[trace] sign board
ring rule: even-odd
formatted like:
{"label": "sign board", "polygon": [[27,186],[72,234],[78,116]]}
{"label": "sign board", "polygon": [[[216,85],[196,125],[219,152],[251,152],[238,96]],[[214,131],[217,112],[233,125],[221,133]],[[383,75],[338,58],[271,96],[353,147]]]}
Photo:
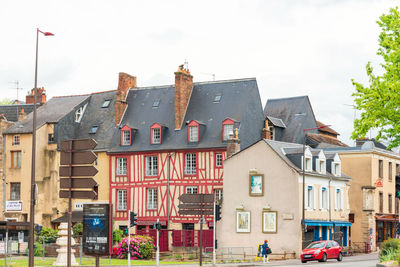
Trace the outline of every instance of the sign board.
{"label": "sign board", "polygon": [[15,211],[22,211],[22,201],[6,201],[6,212]]}
{"label": "sign board", "polygon": [[214,201],[214,194],[183,194],[178,197],[178,198],[181,202],[186,203],[213,203]]}
{"label": "sign board", "polygon": [[23,243],[24,241],[24,232],[18,232],[18,241],[19,243]]}
{"label": "sign board", "polygon": [[100,255],[109,255],[110,233],[109,221],[110,217],[110,208],[109,204],[83,204],[83,250],[85,254]]}
{"label": "sign board", "polygon": [[383,183],[382,179],[377,179],[376,183],[376,187],[383,187]]}
{"label": "sign board", "polygon": [[83,211],[83,205],[86,204],[108,204],[108,203],[103,201],[99,201],[97,202],[75,202],[74,205],[74,210],[77,211]]}

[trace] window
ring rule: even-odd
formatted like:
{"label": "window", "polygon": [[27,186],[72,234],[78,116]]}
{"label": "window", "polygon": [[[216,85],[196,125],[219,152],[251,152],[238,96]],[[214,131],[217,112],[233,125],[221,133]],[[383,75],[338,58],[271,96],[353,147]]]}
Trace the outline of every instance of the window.
{"label": "window", "polygon": [[219,103],[221,99],[222,95],[220,94],[216,94],[218,95],[215,95],[213,102],[215,103]]}
{"label": "window", "polygon": [[221,202],[223,197],[223,190],[221,189],[215,189],[215,197],[217,201],[217,202]]}
{"label": "window", "polygon": [[198,126],[189,126],[189,141],[192,142],[198,142]]}
{"label": "window", "polygon": [[321,207],[319,208],[324,209],[326,209],[324,210],[328,209],[328,191],[326,187],[322,187],[321,190]]}
{"label": "window", "polygon": [[97,132],[98,128],[99,127],[95,125],[94,127],[93,125],[89,132],[89,134],[95,134]]}
{"label": "window", "polygon": [[10,200],[18,200],[22,199],[20,197],[20,183],[11,183],[10,198]]}
{"label": "window", "polygon": [[314,207],[314,193],[313,186],[307,186],[306,196],[306,200],[305,203],[306,201],[305,205],[306,203],[306,208],[311,209],[315,208]]}
{"label": "window", "polygon": [[48,143],[54,143],[55,141],[54,133],[50,133],[49,135],[48,133]]}
{"label": "window", "polygon": [[396,171],[395,175],[399,175],[400,173],[400,164],[396,164],[396,168],[395,173]]}
{"label": "window", "polygon": [[117,190],[117,209],[118,211],[127,210],[127,190]]}
{"label": "window", "polygon": [[388,212],[391,213],[392,213],[392,205],[393,199],[392,198],[392,194],[388,194]]}
{"label": "window", "polygon": [[186,194],[197,194],[198,192],[198,190],[196,186],[186,186]]}
{"label": "window", "polygon": [[152,128],[152,144],[160,144],[161,142],[161,128]]}
{"label": "window", "polygon": [[159,107],[160,100],[158,99],[156,100],[154,100],[152,107],[155,108]]}
{"label": "window", "polygon": [[234,126],[233,124],[225,124],[223,127],[223,140],[225,141],[229,139],[229,136],[233,134],[233,130]]}
{"label": "window", "polygon": [[379,167],[378,171],[379,173],[378,172],[379,178],[383,178],[383,160],[379,160]]}
{"label": "window", "polygon": [[115,174],[120,175],[127,175],[127,158],[117,158],[117,168],[116,172],[118,172]]}
{"label": "window", "polygon": [[340,210],[344,208],[343,207],[342,204],[343,206],[342,200],[343,202],[342,196],[343,198],[342,191],[342,190],[338,188],[336,190],[335,201],[336,199],[335,204],[335,208],[336,210]]}
{"label": "window", "polygon": [[109,99],[108,99],[104,101],[102,105],[102,108],[108,108],[110,104],[111,100]]}
{"label": "window", "polygon": [[388,165],[389,171],[388,169],[389,172],[389,176],[388,174],[389,178],[389,181],[392,181],[392,162],[389,162],[389,167]]}
{"label": "window", "polygon": [[275,128],[276,127],[272,126],[267,127],[269,128],[270,138],[270,140],[276,140],[274,139],[275,133]]}
{"label": "window", "polygon": [[188,175],[195,175],[196,173],[196,154],[194,153],[189,153],[185,154],[185,174]]}
{"label": "window", "polygon": [[312,171],[312,158],[306,157],[305,160],[305,167],[306,165],[305,171]]}
{"label": "window", "polygon": [[18,135],[14,135],[12,141],[12,145],[20,145],[20,136]]}
{"label": "window", "polygon": [[341,169],[340,171],[341,165],[339,162],[333,162],[332,165],[333,175],[338,176],[342,175],[341,174]]}
{"label": "window", "polygon": [[11,151],[11,168],[20,168],[21,166],[21,151]]}
{"label": "window", "polygon": [[85,104],[85,105],[77,109],[75,113],[75,122],[80,123],[81,120],[83,116],[83,114],[86,108],[87,104]]}
{"label": "window", "polygon": [[158,160],[157,156],[146,156],[146,172],[145,170],[146,176],[157,176],[158,174],[158,164],[157,160]]}
{"label": "window", "polygon": [[131,143],[131,131],[129,130],[123,130],[122,133],[122,145],[130,145]]}
{"label": "window", "polygon": [[147,191],[147,209],[157,209],[157,189],[155,188],[148,188]]}
{"label": "window", "polygon": [[222,153],[216,153],[215,156],[215,163],[216,167],[222,167],[223,160]]}
{"label": "window", "polygon": [[399,214],[399,202],[395,197],[395,202],[394,200],[395,204],[395,214]]}
{"label": "window", "polygon": [[383,213],[383,193],[381,192],[379,192],[379,212],[382,213]]}

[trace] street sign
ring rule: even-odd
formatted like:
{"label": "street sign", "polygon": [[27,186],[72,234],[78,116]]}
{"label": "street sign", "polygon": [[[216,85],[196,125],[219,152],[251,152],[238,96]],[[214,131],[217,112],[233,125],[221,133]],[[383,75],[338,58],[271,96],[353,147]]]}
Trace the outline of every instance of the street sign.
{"label": "street sign", "polygon": [[97,142],[94,140],[90,138],[89,139],[69,140],[64,141],[60,143],[60,149],[61,151],[70,152],[70,142],[72,142],[72,151],[76,151],[89,150],[93,149],[97,146]]}
{"label": "street sign", "polygon": [[180,209],[193,209],[197,210],[198,209],[209,210],[213,210],[213,204],[179,204],[178,207]]}
{"label": "street sign", "polygon": [[[71,196],[72,198],[87,199],[96,199],[97,197],[97,196],[96,192],[92,191],[74,190],[75,191],[71,191]],[[67,190],[60,190],[59,193],[59,197],[62,198],[69,198],[69,191]]]}
{"label": "street sign", "polygon": [[[66,166],[61,166],[59,169],[59,173],[60,177],[69,177],[69,176],[75,177],[90,176],[94,176],[99,171],[95,168],[97,167],[92,166],[88,165],[90,166],[70,166],[72,167]],[[72,173],[70,174],[70,167]]]}
{"label": "street sign", "polygon": [[178,213],[181,215],[213,215],[213,210],[203,210],[205,211],[197,210],[180,210],[182,209],[178,210]]}
{"label": "street sign", "polygon": [[88,164],[92,164],[97,158],[96,154],[91,151],[80,151],[72,152],[72,161],[71,163],[70,152],[61,151],[60,160],[60,165],[67,165],[71,164],[75,165]]}
{"label": "street sign", "polygon": [[[92,178],[75,178],[71,179],[67,178],[61,178],[60,181],[60,188],[64,188],[63,189],[71,187],[73,188],[92,188],[98,185],[96,181]],[[71,186],[70,185],[71,182]]]}
{"label": "street sign", "polygon": [[110,233],[110,208],[109,204],[83,204],[83,250],[85,254],[97,255],[109,255]]}
{"label": "street sign", "polygon": [[213,203],[214,201],[214,194],[183,194],[177,198],[184,203]]}

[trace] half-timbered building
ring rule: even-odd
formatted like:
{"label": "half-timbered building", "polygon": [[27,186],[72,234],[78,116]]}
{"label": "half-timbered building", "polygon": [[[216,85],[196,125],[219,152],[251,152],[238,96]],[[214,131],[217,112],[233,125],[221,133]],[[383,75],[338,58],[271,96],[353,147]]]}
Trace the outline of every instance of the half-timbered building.
{"label": "half-timbered building", "polygon": [[[114,135],[109,153],[110,187],[110,202],[113,207],[114,228],[124,229],[128,228],[128,210],[138,213],[138,225],[135,231],[149,231],[158,218],[164,229],[174,230],[172,241],[173,246],[182,246],[181,230],[196,230],[198,226],[199,217],[178,214],[179,196],[185,193],[215,193],[218,199],[223,197],[222,184],[229,181],[229,177],[223,177],[223,160],[231,153],[247,147],[260,139],[263,125],[263,111],[256,80],[255,78],[220,81],[193,83],[193,77],[188,70],[181,65],[175,75],[175,84],[166,86],[136,87],[136,78],[124,73],[120,73],[115,112],[115,122],[118,130]],[[213,227],[211,216],[205,218],[209,228]],[[195,241],[189,238],[186,245]]]}

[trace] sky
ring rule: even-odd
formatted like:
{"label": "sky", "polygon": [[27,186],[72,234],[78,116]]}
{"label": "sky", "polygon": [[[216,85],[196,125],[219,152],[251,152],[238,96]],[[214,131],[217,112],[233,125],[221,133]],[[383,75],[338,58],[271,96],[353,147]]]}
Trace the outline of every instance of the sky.
{"label": "sky", "polygon": [[[367,84],[365,66],[369,60],[377,69],[381,59],[377,56],[379,28],[375,21],[399,2],[388,0],[247,0],[243,1],[227,0],[177,1],[173,0],[83,1],[2,0],[0,4],[0,27],[2,34],[0,45],[0,98],[16,99],[25,100],[25,95],[34,85],[36,28],[54,33],[53,37],[39,36],[38,87],[45,87],[48,97],[89,93],[116,89],[118,82],[118,72],[125,72],[137,77],[138,86],[174,84],[174,73],[186,60],[195,82],[217,80],[256,77],[263,106],[269,98],[278,98],[309,95],[316,119],[330,126],[341,134],[339,138],[350,146],[355,144],[350,138],[353,127],[353,121],[360,113],[354,111],[352,94],[354,90],[351,79]],[[16,90],[16,80],[22,90]]]}

